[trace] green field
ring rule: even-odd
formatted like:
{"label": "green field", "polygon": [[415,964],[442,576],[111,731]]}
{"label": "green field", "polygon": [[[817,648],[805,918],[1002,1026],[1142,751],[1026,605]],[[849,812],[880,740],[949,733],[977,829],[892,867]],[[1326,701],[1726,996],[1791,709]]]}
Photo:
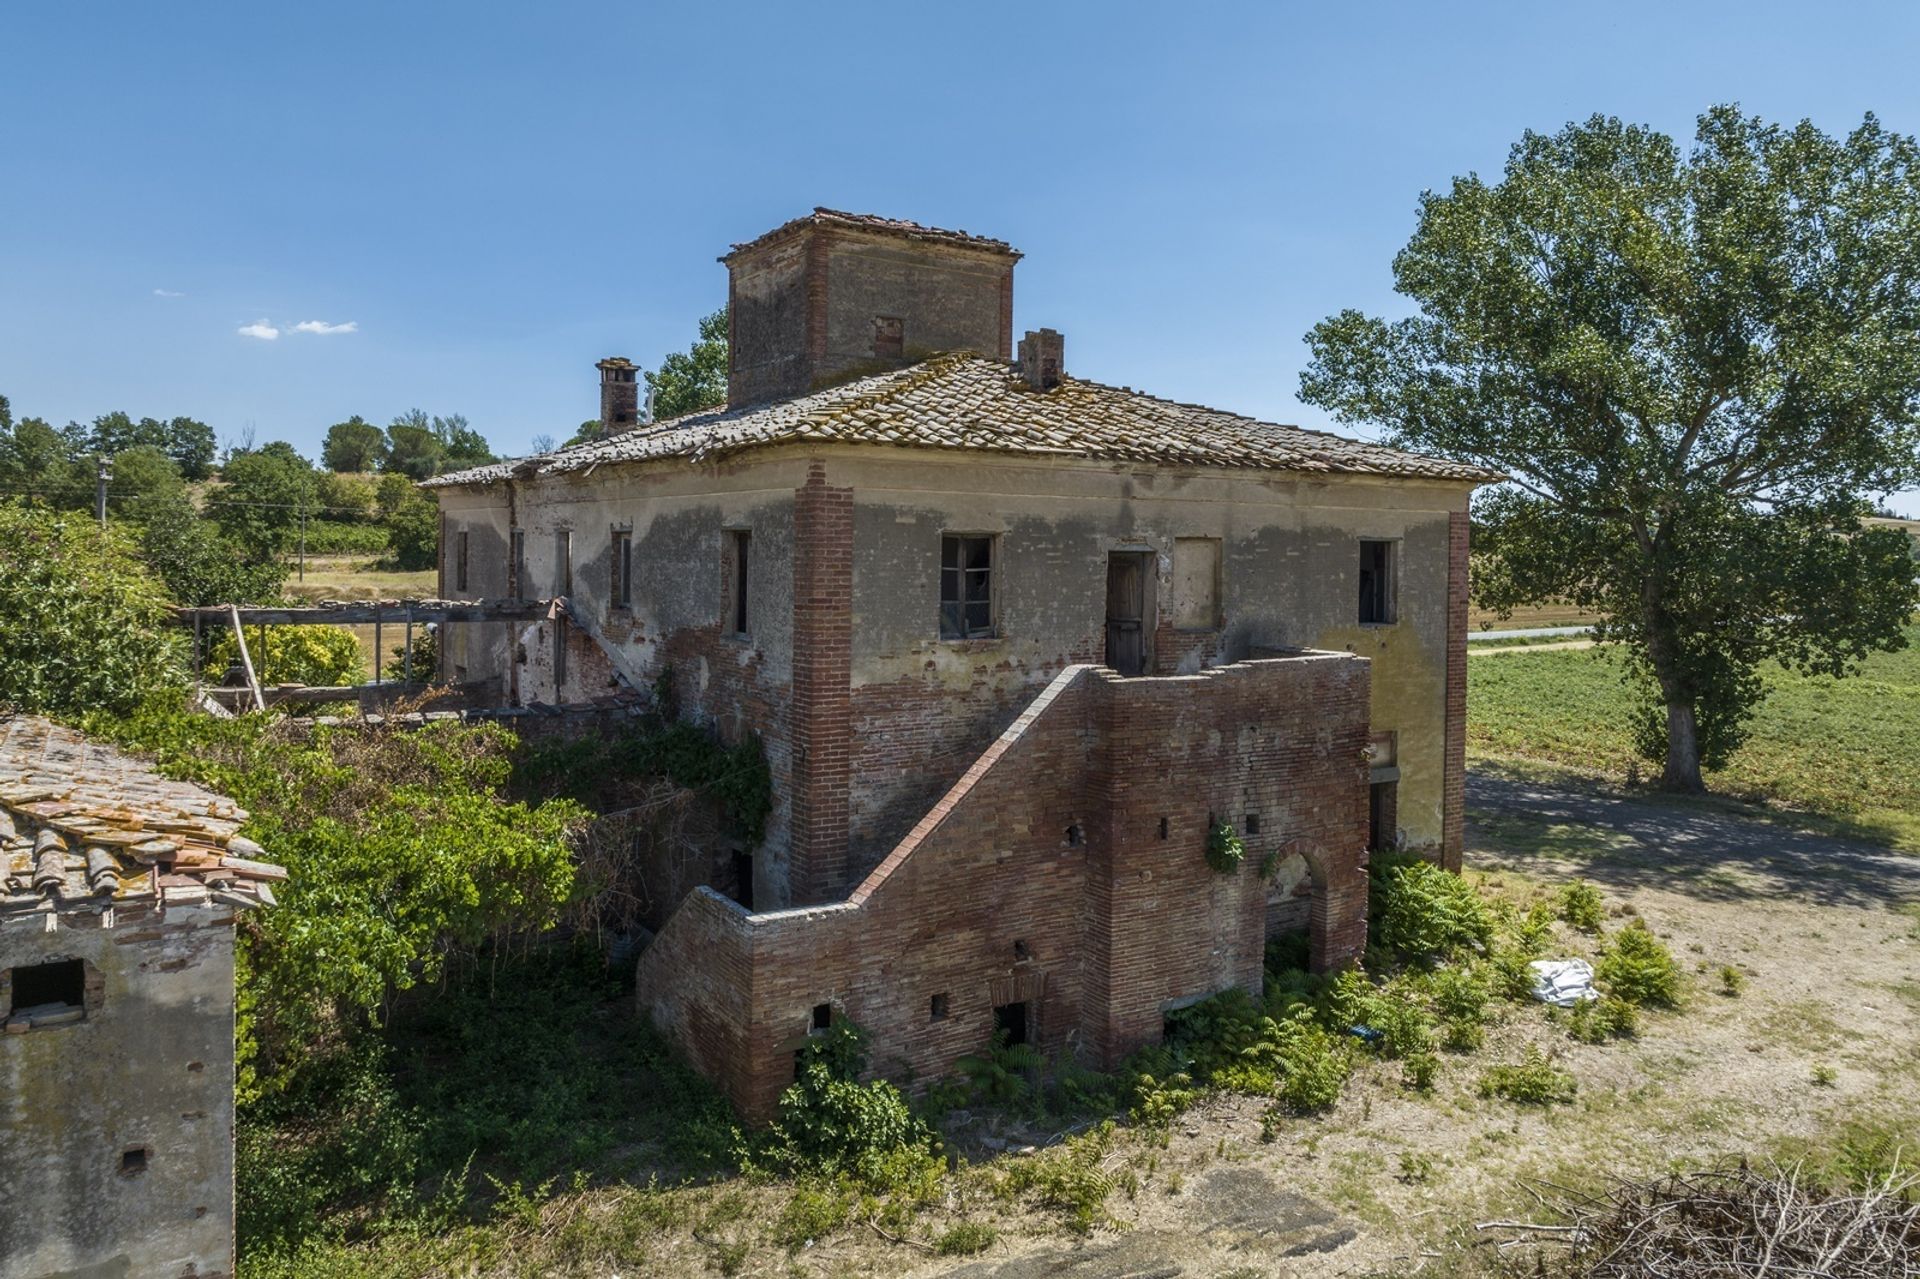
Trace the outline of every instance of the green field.
{"label": "green field", "polygon": [[[1709,775],[1708,784],[1717,791],[1831,819],[1853,833],[1920,853],[1920,625],[1908,629],[1908,649],[1867,659],[1858,676],[1845,679],[1798,676],[1774,667],[1765,672],[1768,693],[1753,722],[1751,736],[1726,769]],[[1624,778],[1636,764],[1628,725],[1633,702],[1617,654],[1605,648],[1571,651],[1513,651],[1476,657],[1469,668],[1469,751],[1483,757],[1539,759]],[[1657,768],[1640,761],[1639,775],[1657,774]]]}

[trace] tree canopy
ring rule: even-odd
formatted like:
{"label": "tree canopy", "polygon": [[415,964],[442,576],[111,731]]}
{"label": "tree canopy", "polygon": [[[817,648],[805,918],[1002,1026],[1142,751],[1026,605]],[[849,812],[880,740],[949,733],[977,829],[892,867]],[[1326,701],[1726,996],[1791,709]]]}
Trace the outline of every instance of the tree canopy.
{"label": "tree canopy", "polygon": [[1920,596],[1900,533],[1861,525],[1873,498],[1920,480],[1920,175],[1915,140],[1889,132],[1870,116],[1846,138],[1827,137],[1809,123],[1781,128],[1721,106],[1702,115],[1690,153],[1657,131],[1598,116],[1549,136],[1530,132],[1512,149],[1501,181],[1458,178],[1448,192],[1423,194],[1415,235],[1394,261],[1396,287],[1419,311],[1395,322],[1346,311],[1314,327],[1300,395],[1344,421],[1382,424],[1393,442],[1473,460],[1512,477],[1476,500],[1476,595],[1491,608],[1562,597],[1600,615],[1599,638],[1625,644],[1644,698],[1641,744],[1674,789],[1700,789],[1702,772],[1736,749],[1761,688],[1756,668],[1770,658],[1809,671],[1844,674],[1868,651],[1895,648]]}
{"label": "tree canopy", "polygon": [[164,590],[135,557],[123,534],[78,513],[29,509],[16,500],[0,499],[0,708],[71,717],[91,710],[125,713],[155,691],[184,685],[184,653],[180,635],[164,625],[168,604]]}
{"label": "tree canopy", "polygon": [[729,353],[729,312],[725,307],[699,320],[697,339],[687,351],[667,354],[658,370],[643,373],[645,381],[653,393],[653,420],[660,421],[724,404],[727,397]]}
{"label": "tree canopy", "polygon": [[388,449],[386,436],[382,429],[355,415],[328,428],[322,448],[322,462],[327,469],[334,472],[371,472],[385,460]]}
{"label": "tree canopy", "polygon": [[284,552],[296,537],[303,512],[312,517],[318,504],[316,478],[311,465],[286,442],[274,441],[257,450],[232,456],[222,471],[223,487],[206,501],[206,509],[223,533],[252,554],[270,557]]}

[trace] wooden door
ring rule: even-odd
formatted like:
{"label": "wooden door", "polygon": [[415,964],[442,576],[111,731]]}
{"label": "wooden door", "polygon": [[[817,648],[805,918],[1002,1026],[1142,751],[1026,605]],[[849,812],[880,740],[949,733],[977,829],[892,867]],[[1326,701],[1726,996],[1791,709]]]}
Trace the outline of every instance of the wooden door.
{"label": "wooden door", "polygon": [[1107,585],[1106,664],[1122,676],[1139,676],[1146,670],[1145,609],[1145,580],[1146,556],[1133,552],[1114,552],[1110,554]]}

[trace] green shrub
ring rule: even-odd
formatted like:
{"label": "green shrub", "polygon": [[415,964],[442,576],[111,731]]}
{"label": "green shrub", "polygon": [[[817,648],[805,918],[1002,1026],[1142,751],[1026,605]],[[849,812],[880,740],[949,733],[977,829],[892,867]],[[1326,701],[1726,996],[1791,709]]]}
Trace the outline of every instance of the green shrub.
{"label": "green shrub", "polygon": [[1208,865],[1219,874],[1232,874],[1237,872],[1245,856],[1244,844],[1231,824],[1223,821],[1214,823],[1209,830],[1205,854]]}
{"label": "green shrub", "polygon": [[1494,920],[1484,901],[1461,877],[1413,854],[1375,853],[1371,870],[1370,936],[1379,944],[1408,959],[1428,959],[1466,950],[1485,951],[1494,939]]}
{"label": "green shrub", "polygon": [[1592,934],[1599,934],[1604,927],[1605,910],[1604,901],[1598,889],[1584,881],[1576,881],[1562,888],[1559,898],[1560,917],[1573,927]]}
{"label": "green shrub", "polygon": [[1406,1057],[1403,1067],[1403,1080],[1408,1087],[1424,1092],[1431,1090],[1439,1069],[1439,1059],[1433,1052],[1420,1052]]}
{"label": "green shrub", "polygon": [[1120,1183],[1103,1165],[1116,1140],[1116,1127],[1110,1120],[1045,1152],[1012,1161],[1005,1175],[1004,1188],[1010,1194],[1033,1193],[1043,1205],[1065,1210],[1068,1229],[1084,1234],[1111,1220],[1104,1204]]}
{"label": "green shrub", "polygon": [[831,1186],[822,1187],[802,1185],[795,1188],[774,1227],[774,1239],[787,1249],[796,1251],[812,1243],[826,1238],[846,1224],[854,1205],[852,1196]]}
{"label": "green shrub", "polygon": [[1327,1109],[1337,1102],[1351,1069],[1352,1052],[1344,1039],[1335,1038],[1303,1012],[1281,1021],[1271,1022],[1267,1037],[1274,1045],[1280,1069],[1276,1095],[1282,1104],[1298,1114]]}
{"label": "green shrub", "polygon": [[935,1252],[942,1256],[971,1256],[985,1251],[998,1239],[997,1231],[990,1223],[967,1221],[956,1224],[945,1231],[935,1241]]}
{"label": "green shrub", "polygon": [[866,1034],[848,1020],[837,1019],[823,1034],[812,1037],[801,1051],[797,1080],[780,1097],[778,1116],[765,1139],[763,1156],[772,1167],[789,1173],[843,1177],[872,1192],[919,1194],[938,1176],[937,1141],[930,1129],[913,1113],[897,1087],[885,1081],[855,1082],[866,1061]]}
{"label": "green shrub", "polygon": [[[355,555],[380,556],[389,550],[389,531],[385,527],[333,519],[309,519],[306,524],[304,545],[307,555]],[[292,545],[297,548],[300,544],[300,535],[296,528]],[[371,507],[371,496],[367,504]]]}
{"label": "green shrub", "polygon": [[1576,1082],[1571,1074],[1553,1067],[1537,1045],[1529,1044],[1520,1063],[1490,1067],[1480,1077],[1478,1088],[1481,1097],[1501,1097],[1518,1103],[1542,1105],[1571,1102],[1576,1090]]}
{"label": "green shrub", "polygon": [[81,515],[31,510],[12,500],[0,499],[0,708],[69,717],[91,711],[128,712],[154,691],[185,686],[187,636],[168,625],[168,602],[162,585],[135,559],[132,548],[117,528],[104,529]]}
{"label": "green shrub", "polygon": [[1616,1038],[1628,1038],[1636,1035],[1638,1016],[1635,1006],[1609,994],[1598,999],[1578,1001],[1566,1014],[1570,1036],[1578,1041],[1597,1044]]}
{"label": "green shrub", "polygon": [[1042,1055],[1029,1044],[1008,1044],[1004,1033],[997,1032],[986,1053],[962,1057],[956,1063],[956,1069],[967,1080],[973,1099],[995,1105],[1011,1105],[1027,1095],[1045,1064]]}
{"label": "green shrub", "polygon": [[1435,1022],[1416,984],[1401,977],[1376,990],[1366,1015],[1366,1023],[1380,1033],[1374,1045],[1383,1056],[1395,1059],[1431,1053],[1435,1038]]}
{"label": "green shrub", "polygon": [[1679,967],[1665,945],[1658,940],[1641,920],[1637,919],[1614,935],[1596,965],[1596,977],[1609,993],[1631,1004],[1674,1007],[1679,1001],[1681,973]]}
{"label": "green shrub", "polygon": [[1531,958],[1528,953],[1509,945],[1497,945],[1485,965],[1491,992],[1498,997],[1511,1002],[1529,1002],[1532,997],[1533,976],[1530,967]]}
{"label": "green shrub", "polygon": [[[314,624],[266,626],[264,646],[257,628],[247,635],[248,651],[257,677],[262,684],[290,683],[311,686],[338,686],[359,683],[365,674],[359,643],[351,632],[340,626]],[[217,635],[208,648],[207,676],[217,681],[238,658],[239,646],[230,627]]]}
{"label": "green shrub", "polygon": [[1722,993],[1729,997],[1738,997],[1746,985],[1746,975],[1736,966],[1730,964],[1722,966],[1719,972]]}
{"label": "green shrub", "polygon": [[1456,965],[1435,971],[1428,983],[1436,1011],[1443,1019],[1479,1022],[1485,1019],[1489,996],[1487,984],[1474,968],[1464,965]]}
{"label": "green shrub", "polygon": [[1507,948],[1529,959],[1540,955],[1551,943],[1556,915],[1552,906],[1544,902],[1536,903],[1524,912],[1510,903],[1502,902],[1495,907],[1501,929],[1507,940]]}

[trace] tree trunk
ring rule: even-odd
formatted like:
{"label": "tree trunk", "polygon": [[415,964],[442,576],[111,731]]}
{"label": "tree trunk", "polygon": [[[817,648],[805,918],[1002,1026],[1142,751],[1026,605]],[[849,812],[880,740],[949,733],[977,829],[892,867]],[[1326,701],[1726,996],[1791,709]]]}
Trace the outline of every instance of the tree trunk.
{"label": "tree trunk", "polygon": [[1661,786],[1664,790],[1687,793],[1701,793],[1706,790],[1701,774],[1695,715],[1691,704],[1677,700],[1669,700],[1667,707],[1667,752]]}

